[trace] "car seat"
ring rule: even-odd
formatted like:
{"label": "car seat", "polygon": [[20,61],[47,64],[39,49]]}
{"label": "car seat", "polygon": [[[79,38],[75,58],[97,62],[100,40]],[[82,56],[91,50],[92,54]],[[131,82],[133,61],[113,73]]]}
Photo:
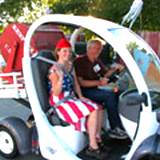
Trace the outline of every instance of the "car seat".
{"label": "car seat", "polygon": [[[49,61],[54,60],[55,60],[54,55],[53,57],[53,52],[49,50],[43,50],[39,52],[37,56],[33,57],[31,63],[32,67],[33,77],[37,94],[38,94],[38,99],[40,103],[42,109],[48,118],[55,131],[61,138],[62,139],[69,145],[74,153],[78,153],[80,151],[85,147],[86,143],[86,137],[82,132],[76,131],[73,129],[75,128],[65,122],[59,118],[53,106],[50,106],[49,101],[48,81],[48,71],[50,67],[52,64],[39,58],[41,57]],[[53,108],[52,113],[49,113],[50,108]],[[67,134],[67,139],[66,137]]]}
{"label": "car seat", "polygon": [[47,74],[48,76],[48,71],[52,64],[47,62],[40,59],[39,58],[39,57],[48,59],[49,60],[55,60],[53,55],[52,51],[48,50],[41,50],[38,54],[37,56],[32,58],[32,67],[33,75],[35,86],[38,96],[39,101],[41,105],[42,109],[47,115],[48,118],[52,125],[67,125],[67,123],[61,120],[58,116],[53,106],[50,106],[49,102],[48,98],[49,99],[48,81]]}

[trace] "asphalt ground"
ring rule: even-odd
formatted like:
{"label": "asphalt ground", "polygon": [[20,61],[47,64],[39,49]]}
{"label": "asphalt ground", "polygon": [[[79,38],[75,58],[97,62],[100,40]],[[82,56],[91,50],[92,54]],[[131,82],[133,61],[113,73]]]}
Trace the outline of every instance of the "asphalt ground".
{"label": "asphalt ground", "polygon": [[[106,150],[106,151],[103,155],[103,156],[102,160],[120,160],[122,155],[125,155],[128,151],[131,143],[129,139],[123,140],[118,140],[110,139],[107,134],[108,133],[105,133],[103,138]],[[0,119],[5,117],[17,115],[15,116],[20,117],[25,121],[27,120],[29,115],[30,115],[30,109],[26,108],[24,105],[20,104],[13,100],[9,99],[0,99]],[[32,155],[34,154],[28,154],[30,155],[20,156],[15,159],[11,159],[14,160],[46,160],[40,156]],[[93,158],[90,158],[85,156],[85,151],[83,151],[78,154],[79,158],[80,157],[84,160],[93,160]],[[0,157],[0,160],[7,160],[2,157]]]}

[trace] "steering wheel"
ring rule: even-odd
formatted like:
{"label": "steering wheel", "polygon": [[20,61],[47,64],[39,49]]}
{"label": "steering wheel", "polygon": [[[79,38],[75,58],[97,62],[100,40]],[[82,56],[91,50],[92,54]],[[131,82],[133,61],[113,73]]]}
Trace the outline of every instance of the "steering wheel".
{"label": "steering wheel", "polygon": [[127,90],[129,86],[131,79],[132,79],[127,69],[125,67],[124,69],[120,71],[116,71],[113,73],[112,74],[109,78],[108,84],[109,83],[115,83],[119,89],[119,90],[121,93]]}
{"label": "steering wheel", "polygon": [[109,79],[108,83],[114,82],[112,83],[115,83],[119,78],[119,73],[120,75],[121,71],[117,70],[111,74],[108,78]]}

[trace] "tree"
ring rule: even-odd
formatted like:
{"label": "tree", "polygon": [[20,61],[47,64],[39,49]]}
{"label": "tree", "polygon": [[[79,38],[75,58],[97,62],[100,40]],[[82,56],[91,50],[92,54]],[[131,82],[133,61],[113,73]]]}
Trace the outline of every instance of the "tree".
{"label": "tree", "polygon": [[[22,22],[31,23],[37,18],[38,18],[47,12],[47,9],[49,5],[48,2],[48,0],[40,0],[42,1],[36,0],[22,0],[24,1],[18,0],[6,0],[2,3],[0,3],[0,24],[1,28],[9,23],[14,21],[18,21]],[[53,3],[53,0],[52,1]]]}
{"label": "tree", "polygon": [[142,11],[142,24],[143,30],[153,30],[157,31],[160,30],[160,14],[159,10],[160,6],[160,1],[158,0],[144,0],[144,7]]}
{"label": "tree", "polygon": [[65,1],[67,0],[56,0],[58,1],[54,2],[51,8],[53,11],[53,13],[64,13],[62,14],[66,13],[69,14],[82,15],[86,15],[90,14],[91,8],[93,8],[96,0],[69,0]]}
{"label": "tree", "polygon": [[37,19],[43,15],[47,14],[51,12],[51,10],[49,10],[48,5],[48,4],[40,2],[42,1],[37,1],[34,3],[33,1],[31,4],[31,8],[27,7],[23,8],[23,12],[22,12],[20,17],[18,19],[19,22],[32,23]]}
{"label": "tree", "polygon": [[[160,1],[158,0],[143,0],[144,4],[140,17],[137,19],[133,27],[133,29],[138,30],[140,29],[145,30],[160,30],[160,11],[159,13]],[[118,23],[122,22],[121,21],[123,16],[129,11],[130,7],[132,4],[133,0],[123,0],[119,1],[115,0],[104,0],[106,1],[101,0],[101,2],[98,7],[102,9],[97,9],[94,13],[94,15],[99,16],[97,17],[108,19]]]}
{"label": "tree", "polygon": [[23,8],[26,6],[30,6],[31,2],[31,0],[22,0],[24,1],[18,0],[5,0],[4,2],[0,3],[0,33],[3,32],[3,28],[9,23],[12,22],[17,21],[18,17],[19,19],[20,13],[22,13],[23,12]]}
{"label": "tree", "polygon": [[24,7],[29,5],[31,4],[31,0],[22,0],[24,1],[20,0],[15,0],[17,1],[13,0],[6,0],[2,3],[0,3],[0,16],[3,17],[9,16],[14,18],[16,20],[19,16],[21,12],[22,12]]}

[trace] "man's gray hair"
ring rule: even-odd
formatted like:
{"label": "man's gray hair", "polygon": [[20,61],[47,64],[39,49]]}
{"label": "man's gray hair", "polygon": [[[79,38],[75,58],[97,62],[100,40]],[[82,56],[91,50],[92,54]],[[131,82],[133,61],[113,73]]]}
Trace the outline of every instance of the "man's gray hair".
{"label": "man's gray hair", "polygon": [[94,44],[98,44],[97,43],[101,45],[102,47],[102,45],[101,41],[100,41],[96,39],[92,40],[89,40],[87,44],[87,51],[89,47]]}

